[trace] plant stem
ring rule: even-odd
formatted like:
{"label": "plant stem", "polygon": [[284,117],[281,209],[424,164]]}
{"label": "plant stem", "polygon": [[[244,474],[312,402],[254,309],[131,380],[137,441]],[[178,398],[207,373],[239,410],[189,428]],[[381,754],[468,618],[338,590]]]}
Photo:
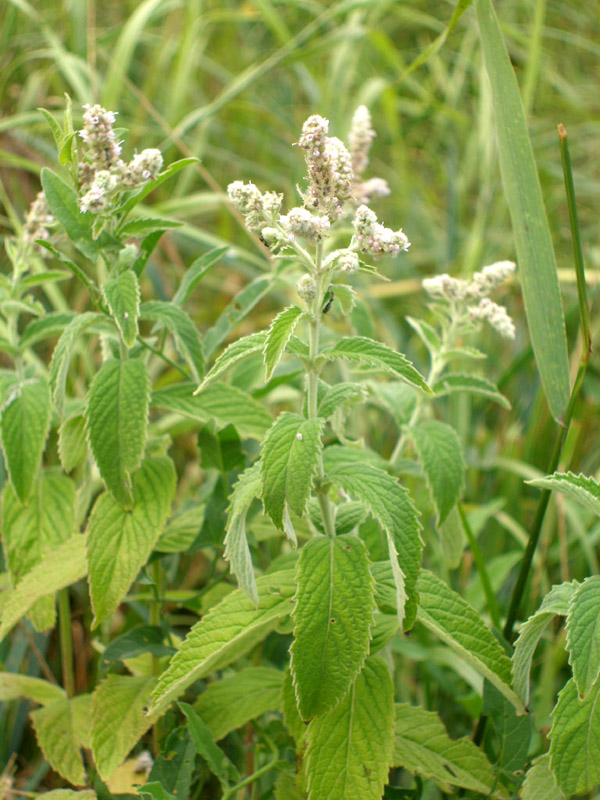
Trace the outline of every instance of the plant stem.
{"label": "plant stem", "polygon": [[71,622],[71,613],[68,589],[66,588],[59,591],[58,596],[59,622],[59,629],[63,686],[68,697],[73,697],[75,693],[75,689],[73,665],[73,648]]}
{"label": "plant stem", "polygon": [[[151,601],[149,613],[149,618],[151,626],[160,626],[162,606],[163,588],[163,572],[160,559],[156,559],[152,564],[152,573],[154,584],[155,598]],[[155,758],[159,755],[160,751],[159,741],[160,737],[159,725],[160,719],[157,719],[152,728],[152,741],[154,754]],[[160,673],[160,660],[156,655],[152,655],[152,674],[157,677]]]}
{"label": "plant stem", "polygon": [[469,544],[487,602],[489,612],[494,626],[499,630],[501,625],[500,611],[496,597],[494,593],[484,559],[475,536],[460,502],[457,507]]}

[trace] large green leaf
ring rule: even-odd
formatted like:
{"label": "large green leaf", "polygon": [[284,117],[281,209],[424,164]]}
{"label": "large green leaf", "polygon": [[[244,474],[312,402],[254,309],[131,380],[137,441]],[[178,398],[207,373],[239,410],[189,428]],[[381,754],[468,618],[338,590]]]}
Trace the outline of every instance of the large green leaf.
{"label": "large green leaf", "polygon": [[290,306],[279,313],[273,320],[268,330],[263,353],[266,371],[265,376],[265,382],[269,381],[279,361],[294,330],[304,313],[298,306]]}
{"label": "large green leaf", "polygon": [[60,460],[64,471],[68,473],[83,463],[87,457],[88,447],[85,426],[85,418],[82,414],[77,414],[64,420],[59,429],[59,437],[58,448]]}
{"label": "large green leaf", "polygon": [[75,534],[67,541],[51,552],[22,579],[14,590],[9,594],[4,606],[0,628],[0,642],[12,628],[29,610],[38,599],[52,594],[84,577],[86,573],[85,537],[80,534]]}
{"label": "large green leaf", "polygon": [[220,426],[233,424],[241,436],[261,440],[272,423],[272,418],[268,411],[253,397],[237,387],[222,383],[211,384],[194,396],[194,385],[186,383],[182,383],[153,391],[151,404],[202,422],[215,418]]}
{"label": "large green leaf", "polygon": [[393,687],[388,668],[382,660],[371,656],[344,699],[330,711],[312,720],[307,733],[308,745],[305,770],[308,781],[309,797],[315,800],[380,800],[392,760],[393,732],[394,728]]}
{"label": "large green leaf", "polygon": [[375,340],[364,337],[342,337],[333,347],[323,350],[318,359],[320,363],[330,360],[343,360],[360,365],[364,365],[393,374],[405,382],[426,392],[432,393],[423,377],[406,357],[400,353]]}
{"label": "large green leaf", "polygon": [[581,698],[585,697],[590,692],[600,676],[600,576],[596,575],[585,579],[577,588],[570,601],[566,625],[567,637],[567,646],[573,671],[573,676]]}
{"label": "large green leaf", "polygon": [[149,398],[149,377],[144,363],[138,359],[107,361],[94,378],[90,387],[86,409],[87,428],[91,447],[101,475],[107,487],[117,501],[125,507],[131,507],[132,499],[130,484],[130,475],[141,463],[146,439]]}
{"label": "large green leaf", "polygon": [[258,332],[241,338],[230,344],[220,356],[216,360],[212,367],[205,376],[202,382],[195,392],[200,392],[217,379],[233,366],[254,353],[261,352],[265,345],[267,332]]}
{"label": "large green leaf", "polygon": [[553,724],[549,734],[551,766],[559,787],[568,796],[591,791],[600,781],[600,760],[597,756],[600,752],[600,680],[596,683],[593,689],[583,700],[579,700],[577,688],[574,680],[570,680],[559,694],[558,701],[552,712]]}
{"label": "large green leaf", "polygon": [[306,419],[301,415],[288,412],[282,412],[267,433],[262,446],[261,468],[262,486],[262,497],[266,511],[278,528],[282,529],[286,504],[298,517],[304,514],[309,497],[313,479],[317,471],[318,461],[322,446],[320,439],[324,425],[324,419]]}
{"label": "large green leaf", "polygon": [[23,381],[13,388],[11,393],[1,411],[0,422],[1,440],[11,483],[20,501],[24,504],[29,500],[37,474],[50,425],[51,404],[48,384],[45,378],[39,378]]}
{"label": "large green leaf", "polygon": [[92,312],[86,312],[77,316],[66,325],[55,347],[49,369],[49,376],[53,399],[55,405],[61,413],[63,408],[67,377],[70,364],[72,350],[76,340],[82,332],[97,322],[107,319],[104,315]]}
{"label": "large green leaf", "polygon": [[280,710],[282,703],[282,691],[284,676],[282,671],[269,667],[249,667],[233,675],[211,683],[199,697],[194,706],[210,730],[213,737],[216,741],[223,738],[232,731],[242,727],[249,721],[256,718],[269,711]]}
{"label": "large green leaf", "polygon": [[385,531],[387,537],[391,564],[396,588],[396,603],[399,620],[405,631],[411,628],[416,616],[418,603],[417,580],[419,573],[423,543],[420,534],[421,527],[418,520],[418,514],[407,491],[396,479],[385,472],[369,465],[356,463],[357,464],[340,465],[328,472],[327,477],[337,483],[349,494],[363,503]]}
{"label": "large green leaf", "polygon": [[101,777],[106,780],[110,778],[143,734],[155,722],[152,717],[145,715],[144,710],[157,680],[153,677],[136,677],[128,675],[109,675],[97,685],[92,697],[91,716],[92,727],[91,746],[96,766]]}
{"label": "large green leaf", "polygon": [[52,702],[66,698],[65,691],[59,686],[42,679],[11,672],[0,672],[0,703],[15,699],[24,698],[30,699],[41,705],[47,705]]}
{"label": "large green leaf", "polygon": [[43,168],[41,172],[41,181],[46,199],[53,215],[60,223],[68,237],[81,253],[92,261],[96,260],[100,253],[99,243],[93,238],[92,229],[95,215],[88,213],[82,213],[79,208],[79,199],[75,190],[48,168]]}
{"label": "large green leaf", "polygon": [[[44,560],[45,556],[72,536],[75,529],[75,484],[59,472],[46,471],[40,476],[28,505],[22,506],[9,483],[5,486],[2,502],[2,535],[7,562],[13,581],[17,584],[31,569]],[[30,609],[28,615],[38,630],[45,630],[52,627],[55,621],[54,597],[50,596],[38,600]]]}
{"label": "large green leaf", "polygon": [[566,800],[565,796],[556,784],[556,779],[550,768],[550,756],[546,753],[533,761],[526,775],[520,791],[520,796],[521,800]]}
{"label": "large green leaf", "polygon": [[125,509],[108,493],[104,493],[97,499],[90,516],[87,532],[88,563],[91,600],[94,613],[94,626],[114,612],[130,587],[140,569],[146,562],[166,522],[175,490],[176,478],[173,463],[167,457],[147,458],[133,477],[133,501],[131,509]]}
{"label": "large green leaf", "polygon": [[338,703],[346,694],[363,665],[368,653],[374,606],[373,586],[366,546],[362,540],[353,534],[334,537],[318,537],[308,542],[301,550],[297,573],[298,591],[294,615],[295,619],[294,640],[291,650],[291,667],[301,717],[306,720],[326,712]]}
{"label": "large green leaf", "polygon": [[442,525],[459,499],[464,486],[464,478],[466,466],[463,458],[460,440],[455,430],[447,424],[434,420],[430,420],[419,424],[409,430],[424,470],[433,502],[438,515],[438,525]]}
{"label": "large green leaf", "polygon": [[491,0],[476,0],[475,4],[485,64],[490,81],[498,141],[500,165],[506,199],[510,212],[525,306],[534,352],[544,388],[552,414],[557,420],[561,419],[568,402],[570,391],[566,336],[554,251],[526,121],[516,78]]}
{"label": "large green leaf", "polygon": [[104,298],[127,347],[131,348],[135,342],[138,331],[138,320],[140,313],[140,286],[136,275],[132,270],[128,270],[106,281],[102,288]]}
{"label": "large green leaf", "polygon": [[190,631],[165,672],[161,675],[153,697],[151,712],[160,710],[185,691],[189,684],[240,657],[278,625],[280,620],[288,616],[292,608],[292,599],[296,589],[293,569],[262,576],[256,580],[260,603],[256,609],[251,600],[240,590],[234,591],[205,615]]}
{"label": "large green leaf", "polygon": [[486,795],[492,792],[495,781],[494,771],[485,754],[466,737],[456,740],[450,739],[441,720],[436,713],[405,703],[396,704],[396,713],[393,762],[394,766],[402,767],[410,772],[435,780],[444,792],[451,793],[450,786],[461,787]]}
{"label": "large green leaf", "polygon": [[255,576],[246,534],[246,514],[254,498],[259,496],[261,486],[260,467],[258,462],[241,474],[232,491],[228,513],[225,541],[224,557],[230,564],[231,570],[238,580],[238,585],[255,604],[259,603]]}
{"label": "large green leaf", "polygon": [[418,585],[420,600],[417,619],[433,632],[462,658],[478,670],[515,708],[520,713],[524,712],[524,706],[511,687],[511,664],[497,640],[476,611],[465,600],[431,572],[423,570],[419,578]]}
{"label": "large green leaf", "polygon": [[565,473],[556,472],[552,475],[526,482],[541,489],[556,490],[579,503],[600,517],[600,484],[592,478],[582,475],[575,475],[571,472]]}
{"label": "large green leaf", "polygon": [[192,321],[187,313],[175,303],[152,301],[143,304],[141,310],[141,318],[152,320],[163,325],[173,334],[177,348],[181,354],[187,361],[192,371],[192,375],[195,381],[199,381],[204,371],[205,362],[199,335]]}
{"label": "large green leaf", "polygon": [[192,706],[184,703],[178,703],[180,708],[188,719],[188,728],[197,752],[205,761],[211,772],[216,776],[225,792],[231,784],[239,782],[239,776],[235,766],[215,742],[209,728]]}
{"label": "large green leaf", "polygon": [[72,784],[81,785],[87,783],[81,753],[81,742],[76,730],[72,702],[65,698],[51,703],[30,713],[30,715],[40,748],[55,771]]}

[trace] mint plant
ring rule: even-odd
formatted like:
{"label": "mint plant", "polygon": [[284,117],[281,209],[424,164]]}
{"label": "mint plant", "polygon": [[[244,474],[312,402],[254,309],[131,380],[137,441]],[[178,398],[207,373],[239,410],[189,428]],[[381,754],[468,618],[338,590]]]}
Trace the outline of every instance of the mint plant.
{"label": "mint plant", "polygon": [[[2,277],[2,345],[12,364],[1,373],[1,442],[8,476],[2,494],[2,540],[11,587],[2,593],[1,639],[16,627],[46,631],[56,624],[56,595],[63,683],[6,670],[0,673],[0,700],[27,698],[41,706],[30,714],[38,745],[56,773],[87,797],[119,795],[114,776],[127,764],[139,771],[127,786],[153,798],[236,797],[325,800],[458,796],[495,797],[554,797],[589,791],[599,779],[592,751],[599,738],[596,704],[600,666],[594,623],[598,599],[597,578],[555,586],[521,630],[511,663],[509,642],[501,639],[498,603],[488,583],[483,586],[494,631],[445,576],[460,563],[467,540],[483,579],[488,576],[463,506],[466,466],[461,439],[439,410],[448,395],[461,392],[511,408],[489,377],[467,367],[485,358],[470,342],[487,322],[507,340],[516,334],[510,316],[489,297],[516,269],[508,260],[487,266],[467,280],[443,275],[424,280],[432,320],[406,318],[430,355],[427,376],[390,345],[354,330],[352,312],[360,301],[354,280],[383,278],[371,262],[399,256],[411,246],[404,232],[383,226],[369,204],[389,191],[383,179],[365,177],[374,132],[365,106],[355,111],[347,148],[320,115],[308,117],[298,142],[308,171],[299,191],[301,204],[285,211],[283,195],[237,180],[228,187],[229,200],[268,252],[274,269],[259,291],[277,282],[288,287],[290,301],[264,329],[237,339],[212,358],[255,302],[248,294],[201,336],[183,306],[189,295],[228,248],[209,251],[190,265],[171,301],[142,299],[140,280],[160,236],[177,224],[151,215],[141,205],[151,190],[194,160],[186,158],[164,169],[161,151],[149,148],[125,161],[114,114],[96,105],[86,108],[78,137],[68,107],[63,127],[45,112],[58,147],[62,172],[42,170],[43,191],[32,206],[20,236],[6,244],[12,275]],[[489,720],[482,748],[467,738],[451,739],[439,712],[406,702],[398,686],[409,655],[403,634],[415,627],[448,647],[454,665],[484,692],[476,710]],[[530,751],[529,678],[533,653],[551,617],[567,616],[567,643],[574,676],[557,699],[549,754]],[[77,693],[74,680],[71,603],[83,603],[98,654],[98,679]],[[90,297],[87,311],[47,311],[31,291],[75,275]],[[397,423],[399,437],[388,452],[375,452],[356,432],[356,416],[374,408],[384,409]],[[557,474],[533,484],[559,489],[598,514],[600,491],[593,479]],[[212,557],[210,576],[198,591],[177,586],[178,563],[199,551]],[[197,435],[202,475],[192,486],[174,456],[179,435]],[[59,335],[48,367],[35,346]],[[182,611],[201,617],[181,636]],[[136,623],[120,628],[125,607]],[[89,607],[77,583],[87,579]],[[524,778],[527,755],[539,755]],[[421,567],[425,542],[431,569]]]}

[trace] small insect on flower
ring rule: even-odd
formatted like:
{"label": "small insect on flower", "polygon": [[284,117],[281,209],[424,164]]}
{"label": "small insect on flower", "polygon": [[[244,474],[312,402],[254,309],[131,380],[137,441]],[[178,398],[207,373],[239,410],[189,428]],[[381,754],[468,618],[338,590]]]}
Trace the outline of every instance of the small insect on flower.
{"label": "small insect on flower", "polygon": [[303,439],[303,437],[301,433],[299,431],[296,435],[296,439],[299,441],[302,441]]}

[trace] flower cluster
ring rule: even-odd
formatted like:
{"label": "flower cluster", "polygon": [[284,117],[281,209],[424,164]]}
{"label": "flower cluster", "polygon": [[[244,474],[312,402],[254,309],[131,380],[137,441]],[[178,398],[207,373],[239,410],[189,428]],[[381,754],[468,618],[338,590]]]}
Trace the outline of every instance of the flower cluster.
{"label": "flower cluster", "polygon": [[306,205],[329,216],[333,221],[342,217],[344,202],[351,197],[354,179],[351,156],[343,142],[337,138],[328,136],[329,120],[314,114],[304,123],[301,136],[298,143],[305,151],[305,158],[308,171],[308,192],[305,198]]}
{"label": "flower cluster", "polygon": [[354,228],[359,251],[369,254],[376,260],[386,253],[396,257],[401,251],[407,251],[411,245],[402,230],[394,231],[385,227],[378,222],[376,214],[365,205],[360,205],[356,212],[354,220]]}
{"label": "flower cluster", "polygon": [[[489,294],[515,271],[515,262],[507,261],[501,261],[485,267],[480,272],[476,272],[469,281],[455,278],[445,274],[423,280],[423,287],[434,300],[443,301],[455,306],[465,307],[473,321],[487,320],[505,338],[514,338],[515,332],[514,326],[504,307],[498,305],[489,300]],[[478,301],[478,305],[466,305]]]}
{"label": "flower cluster", "polygon": [[310,239],[314,241],[319,241],[328,233],[330,226],[330,222],[327,216],[314,215],[308,209],[301,207],[293,208],[287,215],[280,217],[279,221],[285,231],[292,239],[298,236]]}
{"label": "flower cluster", "polygon": [[156,177],[163,165],[163,158],[160,151],[152,148],[144,150],[133,157],[128,164],[121,159],[121,143],[117,142],[113,127],[116,117],[115,113],[104,109],[99,105],[87,106],[83,117],[84,126],[79,135],[85,144],[84,157],[79,166],[79,182],[81,190],[86,190],[80,201],[80,211],[98,214],[107,210],[114,198],[119,192],[136,187],[147,181]]}
{"label": "flower cluster", "polygon": [[23,231],[23,239],[25,243],[29,244],[33,243],[36,239],[41,239],[45,240],[49,239],[49,233],[46,227],[54,223],[54,218],[50,212],[44,192],[40,191],[33,202],[26,216]]}
{"label": "flower cluster", "polygon": [[268,236],[272,239],[274,234],[278,234],[277,229],[273,233],[271,229],[277,221],[283,201],[283,195],[272,192],[263,193],[252,183],[245,184],[241,181],[235,181],[228,186],[228,196],[233,205],[243,214],[247,229],[254,232],[262,231],[265,227]]}
{"label": "flower cluster", "polygon": [[373,140],[376,134],[372,128],[371,117],[367,108],[363,105],[357,108],[353,116],[349,139],[349,147],[354,178],[354,182],[352,194],[356,204],[369,204],[373,198],[390,195],[390,190],[386,181],[381,178],[372,178],[365,181],[362,177],[369,163],[369,158],[368,154]]}

